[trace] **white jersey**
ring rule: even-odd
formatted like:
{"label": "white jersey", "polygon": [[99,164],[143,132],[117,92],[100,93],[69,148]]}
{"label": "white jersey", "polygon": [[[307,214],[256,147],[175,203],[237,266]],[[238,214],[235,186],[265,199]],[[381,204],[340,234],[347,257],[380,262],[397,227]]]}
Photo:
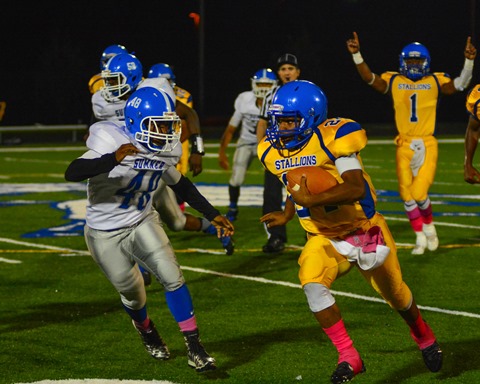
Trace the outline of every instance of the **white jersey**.
{"label": "white jersey", "polygon": [[238,128],[241,123],[241,129],[239,135],[239,139],[246,143],[253,143],[257,144],[256,129],[260,114],[260,110],[256,104],[256,97],[252,91],[247,91],[239,94],[235,100],[234,105],[235,110],[228,124]]}
{"label": "white jersey", "polygon": [[172,100],[174,105],[176,104],[176,97],[175,92],[167,78],[157,77],[155,78],[147,78],[143,79],[137,87],[137,89],[139,89],[145,87],[152,87],[160,90],[166,93]]}
{"label": "white jersey", "polygon": [[[102,95],[102,91],[100,90],[92,94],[92,110],[97,120],[124,121],[124,109],[126,104],[126,100],[117,100],[113,102],[107,101]],[[159,78],[147,78],[141,81],[136,89],[139,89],[143,87],[153,87],[166,93],[172,100],[175,106],[176,100],[175,93],[168,80],[167,79],[158,77]]]}
{"label": "white jersey", "polygon": [[[173,151],[156,156],[140,146],[142,152],[133,156],[128,156],[118,165],[109,172],[97,175],[88,180],[87,193],[88,200],[86,218],[87,225],[92,228],[100,230],[110,230],[132,226],[145,218],[152,209],[152,194],[157,188],[161,177],[166,178],[167,184],[178,181],[180,174],[175,167],[181,157],[181,146],[177,145]],[[89,159],[101,157],[103,155],[114,152],[123,144],[135,142],[129,138],[123,122],[105,121],[93,124],[90,128],[90,134],[86,143],[89,150],[80,157]]]}
{"label": "white jersey", "polygon": [[102,95],[102,91],[100,90],[93,94],[91,100],[93,113],[96,119],[99,120],[124,121],[124,110],[126,101],[122,100],[118,100],[114,102],[110,102],[106,100]]}

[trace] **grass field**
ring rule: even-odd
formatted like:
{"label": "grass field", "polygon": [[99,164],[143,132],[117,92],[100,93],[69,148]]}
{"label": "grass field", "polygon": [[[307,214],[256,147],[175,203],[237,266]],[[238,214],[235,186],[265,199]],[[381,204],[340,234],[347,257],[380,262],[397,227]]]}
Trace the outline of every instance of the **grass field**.
{"label": "grass field", "polygon": [[[296,219],[288,227],[288,249],[280,255],[262,254],[261,247],[267,239],[260,221],[263,171],[258,161],[252,165],[246,183],[251,187],[242,189],[240,213],[236,222],[235,255],[225,256],[217,239],[203,234],[187,232],[168,232],[184,271],[193,299],[204,346],[217,359],[218,370],[200,375],[187,367],[183,339],[166,306],[162,289],[156,282],[147,288],[149,313],[172,352],[171,360],[159,363],[147,354],[122,307],[116,293],[89,256],[81,233],[82,213],[73,202],[85,198],[84,184],[66,184],[62,175],[69,162],[83,152],[82,148],[51,147],[1,147],[0,152],[0,382],[7,384],[66,379],[168,380],[177,383],[327,383],[336,365],[336,351],[311,315],[297,278],[297,258],[305,237]],[[441,245],[437,251],[418,256],[411,255],[414,238],[397,193],[393,145],[390,140],[372,140],[361,155],[378,191],[378,209],[385,215],[398,244],[404,278],[412,290],[425,318],[433,328],[444,352],[444,368],[436,375],[427,371],[418,350],[401,318],[385,304],[355,271],[336,282],[333,288],[347,327],[366,365],[367,372],[355,378],[354,383],[480,383],[480,301],[478,295],[480,285],[480,189],[463,182],[463,140],[459,137],[441,142],[436,182],[430,191]],[[193,180],[222,212],[226,212],[229,173],[218,169],[215,145],[207,146],[203,173]]]}

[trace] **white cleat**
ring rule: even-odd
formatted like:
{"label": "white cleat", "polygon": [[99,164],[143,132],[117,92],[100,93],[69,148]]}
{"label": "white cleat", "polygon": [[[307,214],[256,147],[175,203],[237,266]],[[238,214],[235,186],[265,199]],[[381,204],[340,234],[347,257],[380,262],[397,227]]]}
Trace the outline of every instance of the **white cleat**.
{"label": "white cleat", "polygon": [[417,237],[416,240],[416,244],[413,249],[411,253],[414,255],[420,255],[424,254],[425,250],[427,247],[427,238],[423,232],[416,232]]}
{"label": "white cleat", "polygon": [[424,234],[425,234],[427,241],[427,248],[431,251],[436,251],[439,245],[439,241],[434,224],[430,223],[431,224],[423,224],[423,228],[422,229]]}

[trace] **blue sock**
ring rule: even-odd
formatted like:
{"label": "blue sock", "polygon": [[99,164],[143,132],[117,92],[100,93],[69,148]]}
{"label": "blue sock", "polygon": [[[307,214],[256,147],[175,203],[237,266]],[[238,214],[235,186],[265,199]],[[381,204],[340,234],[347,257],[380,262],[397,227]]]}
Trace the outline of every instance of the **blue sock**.
{"label": "blue sock", "polygon": [[213,224],[210,224],[209,227],[208,227],[203,231],[208,234],[215,235],[216,237],[217,233],[217,230]]}
{"label": "blue sock", "polygon": [[166,301],[169,308],[174,318],[178,323],[186,320],[190,318],[194,315],[193,305],[191,297],[188,289],[185,283],[183,286],[178,289],[174,291],[169,291],[165,292]]}
{"label": "blue sock", "polygon": [[142,308],[138,310],[134,310],[129,308],[124,305],[123,306],[125,310],[134,321],[138,323],[143,323],[147,318],[147,312],[146,305]]}

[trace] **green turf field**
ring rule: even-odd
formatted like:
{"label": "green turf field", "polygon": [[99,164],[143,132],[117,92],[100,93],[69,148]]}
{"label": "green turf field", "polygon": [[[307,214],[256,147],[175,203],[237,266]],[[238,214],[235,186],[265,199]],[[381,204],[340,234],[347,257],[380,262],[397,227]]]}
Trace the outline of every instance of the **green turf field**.
{"label": "green turf field", "polygon": [[[328,383],[337,362],[336,351],[311,315],[297,278],[297,258],[305,237],[295,218],[288,227],[288,249],[281,255],[266,255],[260,250],[267,237],[259,221],[263,172],[258,160],[253,164],[247,178],[248,189],[242,189],[240,213],[236,223],[235,255],[225,256],[217,238],[203,234],[184,232],[169,234],[183,269],[193,298],[203,343],[217,360],[218,370],[201,375],[188,368],[182,337],[166,306],[162,289],[157,282],[147,288],[149,313],[173,354],[171,360],[164,362],[155,361],[147,354],[122,307],[116,293],[88,255],[81,231],[81,218],[67,208],[71,202],[86,198],[82,184],[65,184],[63,173],[69,162],[84,151],[80,148],[51,147],[0,147],[0,383],[10,384],[45,380],[76,379],[167,380],[177,383]],[[425,318],[433,328],[444,352],[444,367],[437,375],[428,372],[406,326],[398,315],[382,302],[355,270],[335,283],[333,288],[350,334],[366,365],[367,372],[355,378],[354,383],[480,383],[480,301],[477,295],[480,288],[480,188],[463,182],[463,140],[459,138],[441,143],[436,181],[430,190],[441,248],[420,256],[410,255],[414,239],[396,190],[394,147],[390,140],[372,140],[361,155],[378,191],[378,209],[385,215],[398,244],[404,278],[412,290]],[[193,179],[222,212],[226,211],[229,173],[219,169],[214,145],[208,145],[202,174]]]}

